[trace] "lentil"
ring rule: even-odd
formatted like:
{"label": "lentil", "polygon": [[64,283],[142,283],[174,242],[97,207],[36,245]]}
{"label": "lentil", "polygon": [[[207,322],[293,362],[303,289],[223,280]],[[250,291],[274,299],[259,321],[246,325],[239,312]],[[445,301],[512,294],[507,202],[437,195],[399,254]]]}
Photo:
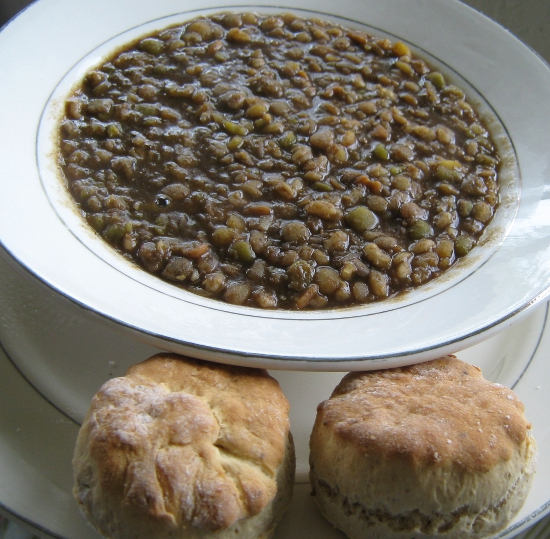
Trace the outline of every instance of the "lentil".
{"label": "lentil", "polygon": [[113,54],[109,60],[91,71],[68,99],[59,126],[59,164],[70,191],[89,224],[123,256],[152,273],[191,292],[234,304],[270,309],[315,309],[349,306],[381,300],[431,280],[473,249],[493,215],[498,201],[499,159],[488,132],[460,88],[449,83],[449,77],[431,68],[402,42],[394,43],[324,21],[303,19],[289,14],[264,16],[250,13],[223,13],[193,20],[146,37]]}

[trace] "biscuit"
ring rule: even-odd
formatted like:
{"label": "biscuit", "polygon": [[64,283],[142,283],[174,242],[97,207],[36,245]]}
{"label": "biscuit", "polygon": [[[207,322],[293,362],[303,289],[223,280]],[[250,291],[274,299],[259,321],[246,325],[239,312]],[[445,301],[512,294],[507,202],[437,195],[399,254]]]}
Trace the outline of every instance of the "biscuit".
{"label": "biscuit", "polygon": [[289,405],[277,382],[264,370],[221,365],[168,354],[159,354],[129,369],[125,376],[107,381],[92,400],[88,413],[78,435],[73,461],[75,481],[73,493],[84,515],[101,534],[110,539],[182,539],[269,538],[291,499],[294,479],[295,457],[288,416]]}
{"label": "biscuit", "polygon": [[353,539],[478,538],[491,534],[505,527],[524,503],[533,479],[536,445],[530,433],[531,426],[524,416],[524,406],[510,389],[483,379],[480,369],[449,356],[441,359],[407,367],[370,372],[350,373],[344,377],[329,399],[320,404],[310,440],[310,477],[316,503],[326,518]]}

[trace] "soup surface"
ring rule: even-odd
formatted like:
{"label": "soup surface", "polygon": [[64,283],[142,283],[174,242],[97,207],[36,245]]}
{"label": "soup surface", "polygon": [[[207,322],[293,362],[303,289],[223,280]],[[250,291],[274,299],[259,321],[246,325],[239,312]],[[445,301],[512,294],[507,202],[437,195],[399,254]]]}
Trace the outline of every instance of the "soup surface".
{"label": "soup surface", "polygon": [[401,42],[392,42],[321,20],[300,18],[291,14],[222,13],[169,28],[131,44],[91,71],[68,98],[59,129],[59,161],[69,189],[85,219],[117,251],[147,271],[188,291],[234,304],[270,309],[317,309],[352,306],[382,300],[437,278],[475,246],[498,205],[498,158],[487,129],[462,91]]}

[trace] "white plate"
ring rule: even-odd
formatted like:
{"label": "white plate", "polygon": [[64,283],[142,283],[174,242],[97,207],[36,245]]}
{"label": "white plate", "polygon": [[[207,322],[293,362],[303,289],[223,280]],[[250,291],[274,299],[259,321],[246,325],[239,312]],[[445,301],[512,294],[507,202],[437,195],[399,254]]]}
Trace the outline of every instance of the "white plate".
{"label": "white plate", "polygon": [[[505,235],[500,247],[494,242],[471,257],[472,264],[461,272],[396,300],[352,310],[317,313],[269,312],[230,306],[182,293],[140,272],[136,272],[110,254],[62,209],[61,191],[51,184],[51,163],[46,155],[53,107],[49,97],[65,90],[69,71],[73,77],[92,64],[124,36],[133,36],[176,20],[182,21],[202,11],[234,8],[232,0],[165,0],[161,1],[133,0],[130,9],[127,3],[108,0],[73,0],[39,0],[0,32],[0,49],[11,52],[0,57],[0,72],[5,82],[0,88],[0,242],[17,261],[54,290],[119,326],[119,331],[140,332],[140,338],[151,345],[207,359],[273,368],[312,370],[350,370],[402,364],[428,359],[472,345],[510,324],[511,319],[547,297],[550,283],[550,212],[548,208],[545,181],[550,170],[550,69],[539,57],[501,27],[456,0],[385,0],[301,1],[300,9],[329,19],[338,14],[350,25],[366,22],[374,33],[395,35],[446,65],[445,70],[461,74],[471,93],[486,100],[504,127],[501,136],[509,135],[518,160],[518,175],[509,187],[511,195],[521,186],[521,202],[516,209],[513,200],[502,204],[499,215],[509,218],[517,208],[517,213],[509,228],[497,219],[497,236]],[[241,0],[238,9],[269,9],[269,0]],[[294,0],[277,0],[277,9],[294,9]],[[24,205],[28,213],[23,220],[19,209]]]}
{"label": "white plate", "polygon": [[[0,350],[0,488],[0,511],[37,532],[40,536],[67,539],[99,539],[98,535],[86,524],[71,496],[71,458],[79,424],[52,405],[27,382],[6,355]],[[526,406],[526,415],[533,424],[533,431],[539,447],[537,472],[531,492],[521,512],[499,537],[509,539],[532,525],[550,512],[550,424],[547,419],[550,402],[550,325],[547,305],[542,305],[509,330],[459,354],[460,359],[482,366],[486,377],[513,387]],[[308,439],[313,423],[317,404],[328,397],[341,378],[342,373],[315,373],[279,371],[273,373],[278,379],[291,404],[291,426],[297,449],[297,483],[291,508],[277,529],[274,539],[344,539],[344,535],[332,528],[317,511],[310,497],[307,480]]]}

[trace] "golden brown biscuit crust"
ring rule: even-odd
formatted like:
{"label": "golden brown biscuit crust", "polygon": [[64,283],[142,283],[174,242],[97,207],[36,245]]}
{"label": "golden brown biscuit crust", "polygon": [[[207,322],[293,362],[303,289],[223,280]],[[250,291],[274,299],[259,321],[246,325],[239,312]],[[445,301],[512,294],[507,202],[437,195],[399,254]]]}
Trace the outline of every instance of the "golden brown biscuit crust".
{"label": "golden brown biscuit crust", "polygon": [[497,462],[509,459],[515,450],[527,437],[531,426],[524,416],[524,406],[510,389],[484,379],[479,368],[460,361],[452,356],[407,367],[364,373],[349,373],[334,390],[331,399],[319,405],[324,423],[333,427],[338,436],[368,452],[374,451],[392,457],[400,457],[423,463],[443,465],[452,462],[474,472],[490,470]]}
{"label": "golden brown biscuit crust", "polygon": [[263,370],[220,365],[169,354],[159,354],[129,369],[126,376],[108,381],[94,397],[78,438],[74,461],[76,482],[74,493],[83,510],[106,536],[120,537],[125,518],[164,530],[162,537],[177,537],[175,530],[188,528],[209,533],[228,528],[237,522],[260,513],[272,502],[277,493],[277,475],[289,450],[288,403],[276,381]]}
{"label": "golden brown biscuit crust", "polygon": [[479,539],[502,529],[519,510],[525,501],[533,479],[536,445],[530,433],[530,425],[523,415],[523,405],[511,390],[483,379],[480,370],[451,356],[439,360],[397,369],[347,374],[335,390],[330,399],[320,404],[310,440],[310,477],[316,503],[327,519],[353,539],[461,539],[465,537]]}

